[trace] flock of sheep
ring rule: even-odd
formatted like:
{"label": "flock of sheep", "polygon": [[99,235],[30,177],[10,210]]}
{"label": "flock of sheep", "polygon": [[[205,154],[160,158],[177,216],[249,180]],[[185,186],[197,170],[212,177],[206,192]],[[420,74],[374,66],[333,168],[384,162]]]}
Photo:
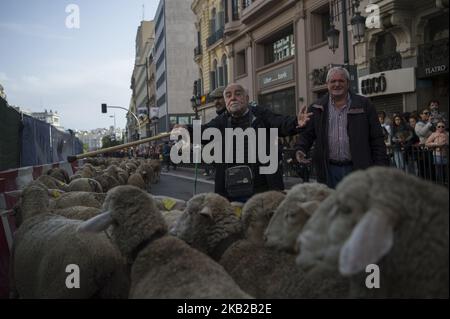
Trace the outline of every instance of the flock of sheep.
{"label": "flock of sheep", "polygon": [[[186,202],[168,197],[151,195],[151,184],[159,180],[160,165],[156,160],[92,160],[70,178],[62,169],[54,169],[29,184],[22,192],[15,210],[20,226],[15,235],[11,261],[11,296],[23,298],[270,298],[449,298],[449,235],[448,190],[395,169],[378,167],[352,173],[333,190],[321,184],[307,183],[296,185],[285,193],[272,191],[255,195],[241,207],[214,193],[198,194]],[[80,288],[68,288],[66,266],[76,264],[80,270]],[[377,287],[367,285],[368,276],[379,276]],[[367,272],[367,265],[377,265],[377,274]]]}

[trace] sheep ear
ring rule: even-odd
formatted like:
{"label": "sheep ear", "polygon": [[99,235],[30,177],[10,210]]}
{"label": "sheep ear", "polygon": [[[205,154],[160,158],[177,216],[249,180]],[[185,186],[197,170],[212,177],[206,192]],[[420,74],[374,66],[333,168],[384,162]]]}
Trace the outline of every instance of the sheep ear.
{"label": "sheep ear", "polygon": [[375,263],[382,258],[385,254],[389,252],[393,244],[393,225],[392,220],[388,218],[387,214],[379,211],[369,210],[354,228],[350,236],[341,249],[339,259],[339,270],[342,275],[352,275],[360,272],[365,269],[367,265]]}
{"label": "sheep ear", "polygon": [[109,212],[105,212],[94,217],[81,223],[78,227],[77,230],[79,232],[100,232],[105,230],[110,226],[112,222],[111,213]]}
{"label": "sheep ear", "polygon": [[310,201],[301,204],[301,207],[310,217],[318,207],[320,203],[321,202],[315,201]]}
{"label": "sheep ear", "polygon": [[200,215],[207,217],[211,219],[213,219],[212,213],[211,209],[207,206],[206,206],[200,211]]}

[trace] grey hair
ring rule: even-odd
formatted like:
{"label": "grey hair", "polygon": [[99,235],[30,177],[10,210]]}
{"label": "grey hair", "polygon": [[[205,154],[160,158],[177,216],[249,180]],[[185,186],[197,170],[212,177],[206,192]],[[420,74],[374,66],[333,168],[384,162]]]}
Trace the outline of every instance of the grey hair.
{"label": "grey hair", "polygon": [[339,66],[336,66],[329,69],[326,78],[326,82],[328,83],[332,74],[339,71],[343,73],[345,76],[348,82],[350,82],[350,75],[347,69],[344,68]]}

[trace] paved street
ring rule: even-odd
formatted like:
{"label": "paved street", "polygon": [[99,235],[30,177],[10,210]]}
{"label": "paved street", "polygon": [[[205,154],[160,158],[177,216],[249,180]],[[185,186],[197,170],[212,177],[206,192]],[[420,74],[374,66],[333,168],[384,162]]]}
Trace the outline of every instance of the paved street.
{"label": "paved street", "polygon": [[[180,168],[175,171],[171,170],[169,173],[162,172],[160,182],[157,184],[152,184],[152,188],[151,193],[155,195],[165,195],[173,197],[184,200],[189,200],[193,196],[194,188],[194,175],[193,170]],[[212,192],[214,191],[214,182],[210,180],[205,180],[200,174],[199,178],[197,182],[197,193]]]}
{"label": "paved street", "polygon": [[[189,200],[193,196],[194,190],[195,171],[191,168],[185,168],[179,167],[176,171],[172,170],[168,172],[161,172],[161,181],[157,184],[152,184],[152,189],[151,193],[155,195],[165,195],[185,200]],[[197,189],[196,193],[213,192],[214,190],[214,181],[213,177],[206,177],[202,175],[203,169],[198,170]],[[301,182],[301,178],[285,177],[284,180],[286,189],[292,188],[292,186]]]}

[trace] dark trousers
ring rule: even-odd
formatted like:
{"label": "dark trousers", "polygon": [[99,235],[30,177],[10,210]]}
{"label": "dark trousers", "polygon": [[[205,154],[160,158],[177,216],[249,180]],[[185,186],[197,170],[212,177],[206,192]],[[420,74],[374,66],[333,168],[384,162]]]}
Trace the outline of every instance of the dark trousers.
{"label": "dark trousers", "polygon": [[330,164],[329,165],[328,175],[327,182],[327,186],[331,188],[335,189],[338,184],[342,179],[353,171],[353,166],[351,165],[345,165],[341,166]]}

